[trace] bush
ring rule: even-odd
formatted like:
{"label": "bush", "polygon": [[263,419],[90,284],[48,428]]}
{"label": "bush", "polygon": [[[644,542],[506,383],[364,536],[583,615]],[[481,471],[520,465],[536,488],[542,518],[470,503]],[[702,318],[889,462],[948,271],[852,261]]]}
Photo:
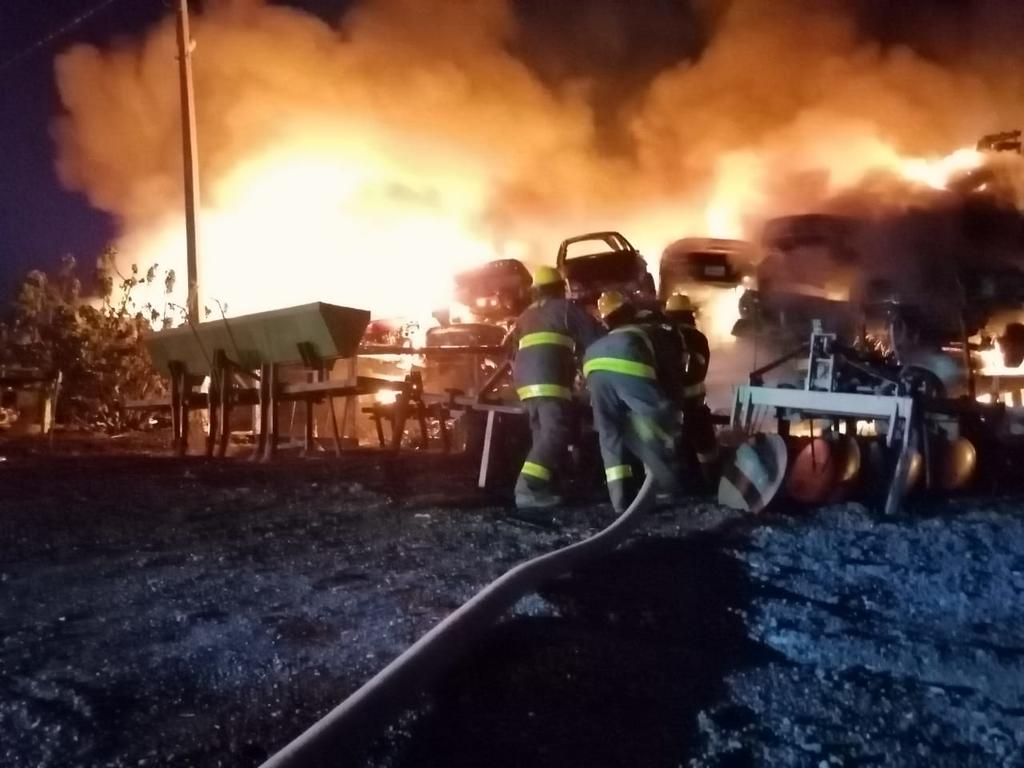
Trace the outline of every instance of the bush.
{"label": "bush", "polygon": [[[138,286],[151,284],[158,278],[156,265],[140,278],[134,265],[128,277],[116,273],[114,250],[108,250],[98,262],[95,278],[99,296],[84,298],[75,260],[66,256],[57,270],[50,274],[36,270],[27,274],[17,292],[7,323],[0,325],[0,363],[41,369],[48,372],[62,371],[63,381],[56,419],[61,423],[116,432],[137,425],[137,415],[123,413],[121,401],[162,394],[165,388],[142,343],[143,334],[155,325],[170,326],[166,309],[161,313],[149,305],[138,309],[132,295]],[[174,275],[172,271],[164,276],[166,292],[173,288]]]}

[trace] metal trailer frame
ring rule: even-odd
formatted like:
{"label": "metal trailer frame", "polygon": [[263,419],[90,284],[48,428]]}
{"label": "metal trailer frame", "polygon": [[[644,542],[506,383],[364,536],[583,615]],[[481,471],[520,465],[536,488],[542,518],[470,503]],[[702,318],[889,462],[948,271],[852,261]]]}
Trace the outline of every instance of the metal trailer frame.
{"label": "metal trailer frame", "polygon": [[[881,381],[896,383],[888,374],[861,363],[844,347],[838,344],[836,334],[824,332],[816,321],[808,342],[795,350],[751,373],[750,384],[736,387],[729,426],[743,434],[751,433],[758,409],[773,409],[779,435],[788,436],[790,420],[821,420],[833,421],[861,419],[886,422],[886,445],[891,448],[899,441],[898,457],[884,507],[885,513],[892,515],[898,512],[905,494],[913,450],[919,434],[923,434],[923,409],[920,401],[912,395],[863,393],[836,391],[840,364],[848,365]],[[763,374],[806,353],[808,364],[803,389],[763,386]]]}
{"label": "metal trailer frame", "polygon": [[749,435],[758,408],[774,409],[780,435],[788,433],[788,422],[795,419],[804,420],[868,419],[887,422],[886,443],[891,447],[898,442],[899,450],[897,462],[886,500],[884,511],[889,515],[898,513],[905,493],[912,452],[918,431],[919,410],[912,397],[775,388],[760,386],[741,385],[736,388],[730,421],[730,427]]}
{"label": "metal trailer frame", "polygon": [[[145,340],[156,367],[168,374],[169,396],[122,403],[126,409],[170,409],[173,451],[179,456],[188,453],[190,412],[205,409],[211,427],[205,441],[206,456],[224,456],[227,450],[230,412],[235,406],[258,407],[260,428],[254,458],[273,459],[280,436],[279,404],[298,401],[306,404],[303,452],[312,453],[317,447],[312,406],[325,400],[329,403],[335,452],[341,456],[342,440],[333,400],[341,397],[345,402],[345,423],[357,397],[389,389],[398,393],[394,404],[371,408],[381,448],[399,449],[405,424],[411,416],[420,423],[420,446],[427,446],[426,418],[433,415],[441,422],[441,437],[447,451],[449,439],[443,422],[455,397],[425,400],[421,379],[416,373],[397,380],[357,375],[357,358],[395,355],[429,357],[500,355],[505,351],[501,346],[436,346],[417,348],[406,346],[359,344],[371,314],[367,311],[318,302],[186,326],[149,334]],[[282,366],[302,366],[305,382],[282,382]],[[331,379],[329,371],[336,360],[349,360],[347,374],[341,379]],[[385,440],[380,420],[389,419],[392,429],[390,441]],[[205,377],[209,375],[209,392],[199,391]]]}

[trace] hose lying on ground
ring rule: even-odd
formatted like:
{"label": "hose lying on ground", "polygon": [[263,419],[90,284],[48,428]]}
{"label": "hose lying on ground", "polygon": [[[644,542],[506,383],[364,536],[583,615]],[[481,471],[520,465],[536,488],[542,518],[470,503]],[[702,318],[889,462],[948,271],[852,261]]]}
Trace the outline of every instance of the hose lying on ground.
{"label": "hose lying on ground", "polygon": [[377,732],[374,726],[395,715],[412,697],[450,664],[506,611],[525,595],[535,591],[539,585],[617,547],[635,526],[643,512],[653,503],[655,495],[653,475],[649,471],[640,491],[627,509],[610,525],[590,538],[540,556],[516,566],[492,582],[439,623],[355,692],[263,764],[263,768],[306,768],[310,766],[340,766],[348,764]]}

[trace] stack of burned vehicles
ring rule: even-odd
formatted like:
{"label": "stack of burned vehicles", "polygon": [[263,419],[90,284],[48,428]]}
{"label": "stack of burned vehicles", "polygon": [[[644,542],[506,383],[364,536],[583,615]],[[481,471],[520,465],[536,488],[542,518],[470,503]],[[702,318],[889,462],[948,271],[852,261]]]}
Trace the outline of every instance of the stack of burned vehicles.
{"label": "stack of burned vehicles", "polygon": [[[994,486],[1008,480],[1006,458],[1020,448],[1024,431],[1024,324],[1024,220],[1016,209],[962,203],[863,218],[821,214],[785,217],[767,221],[761,243],[761,257],[742,295],[734,334],[763,351],[761,359],[769,359],[736,388],[730,422],[731,434],[747,438],[724,473],[719,495],[724,504],[758,510],[779,494],[806,503],[828,502],[865,488],[866,477],[886,511],[897,511],[905,494],[917,488],[944,491],[964,489],[984,475]],[[873,456],[871,470],[865,469],[867,455]]]}
{"label": "stack of burned vehicles", "polygon": [[[762,257],[739,301],[739,318],[733,334],[763,345],[768,353],[785,351],[806,340],[815,322],[846,346],[849,353],[892,381],[934,397],[970,395],[974,392],[975,375],[993,367],[992,350],[999,350],[998,366],[1007,370],[1021,365],[1024,357],[1024,221],[1017,211],[963,208],[923,210],[870,219],[818,214],[777,218],[766,223],[761,244]],[[876,386],[851,382],[853,387]]]}
{"label": "stack of burned vehicles", "polygon": [[[428,349],[459,347],[467,350],[492,349],[492,354],[428,359],[423,377],[430,389],[459,389],[475,395],[485,389],[505,361],[502,354],[493,352],[500,347],[516,318],[530,303],[531,274],[519,260],[503,258],[457,274],[454,279],[452,304],[433,313],[438,325],[426,331],[425,344]],[[608,231],[591,233],[567,239],[559,247],[556,264],[566,281],[569,298],[588,307],[595,307],[598,296],[605,290],[619,290],[642,305],[654,304],[657,300],[654,281],[640,252],[621,233]]]}
{"label": "stack of burned vehicles", "polygon": [[[567,238],[557,248],[556,267],[566,281],[567,298],[596,312],[597,299],[603,291],[617,290],[640,307],[654,307],[676,292],[687,293],[698,306],[726,297],[736,303],[754,264],[754,247],[742,241],[688,238],[671,243],[661,257],[658,287],[643,255],[623,234],[615,231],[600,231]],[[460,347],[465,349],[496,348],[530,300],[531,275],[524,265],[515,259],[501,259],[455,275],[452,305],[434,313],[438,325],[426,332],[426,348]],[[429,388],[458,388],[475,394],[481,392],[503,361],[492,355],[474,359],[470,356],[428,362],[424,376]]]}

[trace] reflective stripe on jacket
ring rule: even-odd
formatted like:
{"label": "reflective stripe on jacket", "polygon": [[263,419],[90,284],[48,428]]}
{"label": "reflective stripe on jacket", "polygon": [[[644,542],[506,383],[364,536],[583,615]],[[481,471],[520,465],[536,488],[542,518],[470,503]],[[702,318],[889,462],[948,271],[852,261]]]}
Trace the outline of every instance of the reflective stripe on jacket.
{"label": "reflective stripe on jacket", "polygon": [[514,331],[515,351],[513,378],[519,398],[544,397],[570,398],[577,368],[575,350],[582,351],[603,333],[603,329],[596,319],[579,306],[563,298],[546,298],[533,303],[517,319]]}
{"label": "reflective stripe on jacket", "polygon": [[645,332],[638,326],[627,325],[616,329],[596,341],[587,349],[584,359],[583,372],[587,376],[597,371],[602,371],[653,380],[657,379],[653,345]]}

